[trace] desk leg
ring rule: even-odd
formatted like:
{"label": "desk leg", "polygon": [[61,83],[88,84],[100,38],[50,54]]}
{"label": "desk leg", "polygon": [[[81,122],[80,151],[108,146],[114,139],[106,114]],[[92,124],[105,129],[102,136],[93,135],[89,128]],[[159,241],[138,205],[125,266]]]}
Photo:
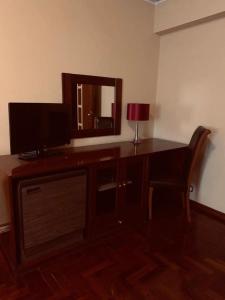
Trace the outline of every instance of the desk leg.
{"label": "desk leg", "polygon": [[154,188],[152,187],[149,188],[148,203],[148,209],[149,213],[148,217],[150,221],[152,218],[152,206],[153,192]]}

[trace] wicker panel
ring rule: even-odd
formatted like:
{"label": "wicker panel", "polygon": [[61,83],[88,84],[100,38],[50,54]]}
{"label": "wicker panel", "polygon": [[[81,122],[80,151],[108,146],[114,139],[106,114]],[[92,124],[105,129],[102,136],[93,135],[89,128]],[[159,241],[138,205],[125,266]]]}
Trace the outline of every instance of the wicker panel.
{"label": "wicker panel", "polygon": [[32,180],[30,184],[27,182],[20,184],[20,204],[23,223],[24,245],[24,249],[31,248],[48,242],[85,227],[86,199],[86,174],[73,174],[49,177]]}

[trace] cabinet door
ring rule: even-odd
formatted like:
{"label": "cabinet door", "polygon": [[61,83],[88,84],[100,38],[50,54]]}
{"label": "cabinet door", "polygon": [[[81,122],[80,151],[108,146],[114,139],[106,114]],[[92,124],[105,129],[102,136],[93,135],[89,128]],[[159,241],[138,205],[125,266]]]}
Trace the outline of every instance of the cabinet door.
{"label": "cabinet door", "polygon": [[146,183],[146,176],[145,167],[146,161],[144,157],[138,157],[130,159],[125,159],[121,162],[122,176],[120,181],[122,186],[120,196],[121,194],[120,201],[120,218],[125,221],[131,221],[135,223],[139,220],[145,220],[145,216],[146,204],[145,206],[146,198],[146,193],[145,189]]}
{"label": "cabinet door", "polygon": [[67,244],[83,240],[86,220],[86,172],[82,170],[49,176],[40,177],[21,181],[18,186],[18,196],[21,231],[20,242],[21,252],[24,258],[28,258],[36,255],[40,255],[56,248],[60,248]]}
{"label": "cabinet door", "polygon": [[103,231],[110,226],[113,226],[117,224],[118,216],[118,183],[117,185],[118,179],[118,164],[115,160],[115,162],[108,162],[110,163],[105,162],[95,166],[94,171],[92,175],[93,180],[92,183],[93,184],[92,191],[91,200],[93,204],[92,212],[92,216],[96,231],[97,230]]}

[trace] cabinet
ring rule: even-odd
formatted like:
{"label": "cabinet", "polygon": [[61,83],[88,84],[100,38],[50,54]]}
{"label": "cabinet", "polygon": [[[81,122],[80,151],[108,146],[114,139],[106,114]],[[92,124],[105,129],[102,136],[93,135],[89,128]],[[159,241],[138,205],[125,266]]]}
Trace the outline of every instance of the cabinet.
{"label": "cabinet", "polygon": [[117,199],[118,192],[117,188],[118,182],[118,170],[116,161],[111,163],[105,163],[96,168],[95,179],[96,186],[95,187],[95,207],[94,212],[97,218],[98,217],[106,215],[111,216],[109,215],[116,217],[117,215],[118,202]]}
{"label": "cabinet", "polygon": [[45,255],[49,252],[60,248],[75,242],[84,240],[86,217],[86,192],[87,188],[86,181],[86,170],[79,170],[77,171],[63,173],[29,179],[20,180],[16,186],[18,217],[19,221],[17,230],[18,244],[20,255],[19,262],[25,262],[38,257]]}
{"label": "cabinet", "polygon": [[109,234],[113,230],[127,224],[138,225],[147,220],[148,174],[148,165],[151,170],[151,163],[154,154],[177,149],[187,149],[186,145],[169,141],[154,139],[148,139],[136,147],[131,142],[121,142],[109,144],[88,146],[84,147],[62,149],[63,154],[30,162],[20,160],[15,156],[8,155],[0,157],[0,173],[5,175],[4,188],[8,192],[11,214],[11,230],[5,237],[0,239],[3,250],[12,264],[17,270],[22,269],[46,258],[61,252],[73,245],[82,244],[101,234]]}
{"label": "cabinet", "polygon": [[120,174],[120,183],[119,187],[120,191],[120,218],[123,222],[127,222],[131,223],[136,224],[142,220],[142,222],[146,220],[147,197],[148,193],[147,194],[148,187],[146,190],[148,179],[148,157],[136,157],[134,158],[127,158],[121,161]]}
{"label": "cabinet", "polygon": [[92,183],[92,218],[95,231],[102,233],[109,230],[109,228],[113,228],[123,224],[137,224],[140,220],[144,221],[146,213],[147,193],[144,192],[147,172],[147,157],[137,157],[135,158],[125,158],[118,161],[108,162],[99,164],[93,167],[91,185]]}

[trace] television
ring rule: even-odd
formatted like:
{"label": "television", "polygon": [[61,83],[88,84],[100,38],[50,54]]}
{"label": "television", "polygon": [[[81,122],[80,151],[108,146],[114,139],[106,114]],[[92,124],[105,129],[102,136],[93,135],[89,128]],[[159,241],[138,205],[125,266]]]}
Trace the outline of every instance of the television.
{"label": "television", "polygon": [[34,156],[42,155],[47,152],[48,148],[60,146],[70,143],[72,126],[71,110],[70,106],[66,104],[50,103],[20,103],[9,103],[9,117],[10,139],[11,154],[18,154],[30,152],[34,152]]}

